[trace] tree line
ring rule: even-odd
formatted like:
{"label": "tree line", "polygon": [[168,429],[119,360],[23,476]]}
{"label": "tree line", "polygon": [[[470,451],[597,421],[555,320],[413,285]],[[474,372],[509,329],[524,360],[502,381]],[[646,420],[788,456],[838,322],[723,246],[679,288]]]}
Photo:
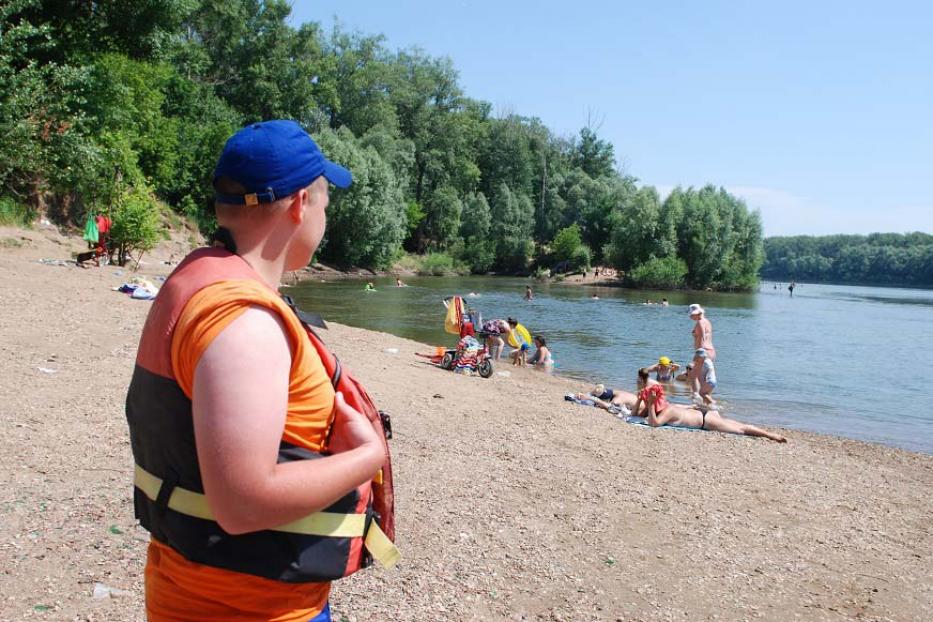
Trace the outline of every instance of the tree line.
{"label": "tree line", "polygon": [[452,62],[414,49],[389,50],[383,38],[315,24],[289,25],[290,4],[283,0],[156,0],[87,2],[80,0],[0,0],[0,138],[0,202],[23,204],[64,221],[80,222],[88,213],[104,211],[118,218],[155,219],[160,202],[197,221],[205,232],[212,228],[211,170],[226,138],[245,123],[272,118],[296,118],[318,141],[328,156],[352,169],[356,181],[348,191],[335,193],[329,211],[329,227],[319,258],[336,264],[380,268],[390,265],[403,252],[444,255],[475,272],[520,272],[541,268],[581,269],[596,263],[616,266],[637,286],[752,288],[763,258],[760,216],[721,188],[677,189],[662,201],[656,190],[617,168],[614,146],[588,126],[572,137],[556,134],[535,117],[494,113],[491,104],[465,95]]}
{"label": "tree line", "polygon": [[892,233],[875,233],[868,235],[845,235],[772,237],[765,240],[766,260],[761,270],[762,278],[785,281],[794,280],[815,282],[933,287],[933,235],[917,232],[904,234]]}

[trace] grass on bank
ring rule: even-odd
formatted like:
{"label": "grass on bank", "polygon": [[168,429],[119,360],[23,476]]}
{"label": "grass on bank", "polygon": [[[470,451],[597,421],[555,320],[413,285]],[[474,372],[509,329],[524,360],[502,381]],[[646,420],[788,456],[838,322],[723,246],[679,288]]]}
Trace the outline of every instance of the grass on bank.
{"label": "grass on bank", "polygon": [[394,262],[393,267],[398,270],[414,272],[420,276],[470,275],[470,268],[466,263],[457,260],[447,253],[436,252],[423,255],[418,255],[410,253],[404,253]]}
{"label": "grass on bank", "polygon": [[35,211],[31,208],[21,204],[8,197],[0,197],[0,226],[5,226],[27,228],[31,226],[36,217]]}

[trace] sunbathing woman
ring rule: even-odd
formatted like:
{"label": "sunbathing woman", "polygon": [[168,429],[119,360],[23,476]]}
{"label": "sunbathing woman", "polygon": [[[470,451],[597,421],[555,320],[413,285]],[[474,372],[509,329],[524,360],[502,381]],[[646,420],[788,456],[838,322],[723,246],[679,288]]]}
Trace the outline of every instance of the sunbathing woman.
{"label": "sunbathing woman", "polygon": [[[694,408],[668,403],[664,397],[663,386],[659,384],[643,387],[638,396],[638,400],[632,410],[636,415],[638,405],[644,401],[648,425],[654,426],[669,425],[687,427],[766,438],[781,443],[786,442],[786,438],[753,425],[741,423],[724,417],[714,410],[703,412]],[[648,371],[642,368],[639,372],[639,384],[648,380]]]}

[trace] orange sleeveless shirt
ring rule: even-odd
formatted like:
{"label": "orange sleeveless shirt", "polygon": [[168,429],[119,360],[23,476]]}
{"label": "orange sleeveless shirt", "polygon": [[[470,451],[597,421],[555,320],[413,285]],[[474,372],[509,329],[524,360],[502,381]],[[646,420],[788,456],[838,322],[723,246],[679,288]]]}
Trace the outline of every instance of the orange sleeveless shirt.
{"label": "orange sleeveless shirt", "polygon": [[[265,307],[279,313],[294,351],[290,373],[288,402],[283,441],[314,451],[320,451],[333,415],[334,390],[317,352],[305,335],[305,330],[295,315],[275,293],[258,282],[246,280],[228,280],[208,286],[195,294],[186,304],[174,331],[171,352],[172,368],[176,380],[190,400],[198,361],[214,338],[251,306]],[[169,547],[152,538],[149,546],[146,570],[146,607],[149,622],[305,622],[322,611],[327,602],[330,583],[287,583],[191,562]]]}

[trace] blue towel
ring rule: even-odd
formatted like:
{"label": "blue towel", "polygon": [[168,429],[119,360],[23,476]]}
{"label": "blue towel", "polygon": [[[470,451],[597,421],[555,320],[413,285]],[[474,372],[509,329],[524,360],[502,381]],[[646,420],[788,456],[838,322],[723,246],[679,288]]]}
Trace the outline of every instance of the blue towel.
{"label": "blue towel", "polygon": [[633,424],[648,427],[657,427],[677,430],[682,431],[702,431],[698,428],[695,428],[683,426],[674,426],[670,425],[656,426],[650,426],[648,423],[646,418],[632,415],[625,418],[625,422]]}

